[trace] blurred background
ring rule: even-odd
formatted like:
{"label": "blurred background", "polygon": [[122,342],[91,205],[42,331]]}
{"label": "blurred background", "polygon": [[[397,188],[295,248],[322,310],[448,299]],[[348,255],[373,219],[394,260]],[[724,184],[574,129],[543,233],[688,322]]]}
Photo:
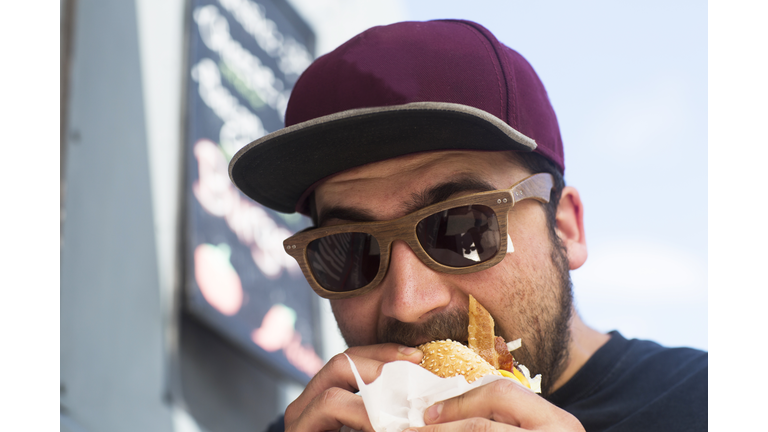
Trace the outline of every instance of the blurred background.
{"label": "blurred background", "polygon": [[566,183],[578,188],[584,200],[589,260],[572,274],[578,311],[586,322],[601,331],[620,330],[624,336],[655,340],[665,345],[707,349],[707,3],[693,1],[628,3],[610,2],[431,1],[271,0],[60,0],[61,46],[61,355],[61,431],[261,431],[293,400],[324,361],[345,348],[326,303],[315,297],[281,246],[282,239],[308,223],[299,217],[275,213],[252,203],[230,185],[225,168],[229,158],[240,146],[279,128],[292,84],[310,62],[368,27],[406,20],[459,18],[477,21],[529,60],[545,84],[560,123],[566,154]]}

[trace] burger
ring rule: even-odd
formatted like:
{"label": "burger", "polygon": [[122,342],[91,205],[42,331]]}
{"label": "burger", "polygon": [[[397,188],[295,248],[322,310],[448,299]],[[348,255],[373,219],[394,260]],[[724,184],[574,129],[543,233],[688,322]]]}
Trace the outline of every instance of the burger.
{"label": "burger", "polygon": [[521,343],[519,339],[506,344],[503,338],[494,334],[494,321],[490,313],[470,294],[469,299],[469,315],[468,338],[467,346],[457,341],[447,340],[433,341],[417,346],[424,354],[420,366],[441,377],[446,378],[462,374],[469,384],[486,375],[500,375],[511,379],[523,386],[540,394],[540,374],[532,379],[527,368],[516,361],[510,351],[519,347]]}

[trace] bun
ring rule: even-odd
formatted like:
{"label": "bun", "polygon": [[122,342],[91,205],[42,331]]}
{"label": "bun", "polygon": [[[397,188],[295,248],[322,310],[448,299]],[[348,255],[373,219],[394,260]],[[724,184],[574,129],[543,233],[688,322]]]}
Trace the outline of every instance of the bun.
{"label": "bun", "polygon": [[424,353],[420,366],[441,377],[446,378],[458,375],[463,375],[469,383],[485,375],[491,374],[504,376],[513,380],[537,393],[540,393],[540,374],[532,379],[527,368],[517,363],[510,352],[511,347],[506,344],[503,338],[494,334],[494,320],[490,314],[473,296],[469,294],[469,306],[468,347],[460,343],[449,339],[425,343],[416,347]]}
{"label": "bun", "polygon": [[463,375],[469,384],[482,376],[489,374],[502,375],[499,371],[468,347],[458,342],[450,340],[440,340],[426,343],[416,347],[424,353],[420,366],[441,377],[446,378],[458,375]]}

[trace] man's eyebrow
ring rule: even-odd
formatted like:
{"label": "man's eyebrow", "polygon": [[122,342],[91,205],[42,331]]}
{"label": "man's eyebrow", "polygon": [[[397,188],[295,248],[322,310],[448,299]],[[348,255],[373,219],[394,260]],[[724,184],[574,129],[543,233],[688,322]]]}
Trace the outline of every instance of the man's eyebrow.
{"label": "man's eyebrow", "polygon": [[463,177],[439,184],[425,191],[412,194],[411,202],[407,203],[404,207],[405,214],[408,214],[430,205],[444,201],[461,192],[474,191],[476,192],[497,190],[497,188],[488,182],[474,177]]}
{"label": "man's eyebrow", "polygon": [[[448,181],[437,185],[427,190],[417,193],[412,194],[411,201],[404,204],[403,208],[404,214],[409,214],[420,209],[446,200],[458,193],[470,191],[489,191],[498,189],[488,182],[476,178],[468,177],[464,177]],[[361,209],[337,206],[339,207],[330,207],[320,212],[318,216],[317,226],[322,226],[329,220],[335,219],[348,222],[367,222],[377,220],[371,212]]]}
{"label": "man's eyebrow", "polygon": [[365,210],[346,207],[331,207],[319,213],[318,217],[317,226],[323,226],[324,223],[329,220],[334,219],[351,222],[363,222],[374,221],[375,219],[372,214]]}

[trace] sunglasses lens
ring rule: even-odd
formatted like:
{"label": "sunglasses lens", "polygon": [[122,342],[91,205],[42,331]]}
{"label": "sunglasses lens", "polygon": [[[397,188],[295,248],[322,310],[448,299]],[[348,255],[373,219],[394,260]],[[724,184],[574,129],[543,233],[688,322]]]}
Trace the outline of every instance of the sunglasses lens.
{"label": "sunglasses lens", "polygon": [[337,292],[345,292],[358,289],[370,283],[375,277],[378,272],[380,260],[380,251],[379,244],[373,236],[363,233],[342,233],[327,236],[310,242],[307,247],[307,255],[310,268],[315,278],[321,286],[327,290]]}
{"label": "sunglasses lens", "polygon": [[448,210],[429,216],[418,223],[416,233],[420,243],[426,252],[436,261],[441,264],[452,267],[468,267],[491,259],[500,250],[500,233],[495,213],[490,207],[479,205],[471,205]]}

